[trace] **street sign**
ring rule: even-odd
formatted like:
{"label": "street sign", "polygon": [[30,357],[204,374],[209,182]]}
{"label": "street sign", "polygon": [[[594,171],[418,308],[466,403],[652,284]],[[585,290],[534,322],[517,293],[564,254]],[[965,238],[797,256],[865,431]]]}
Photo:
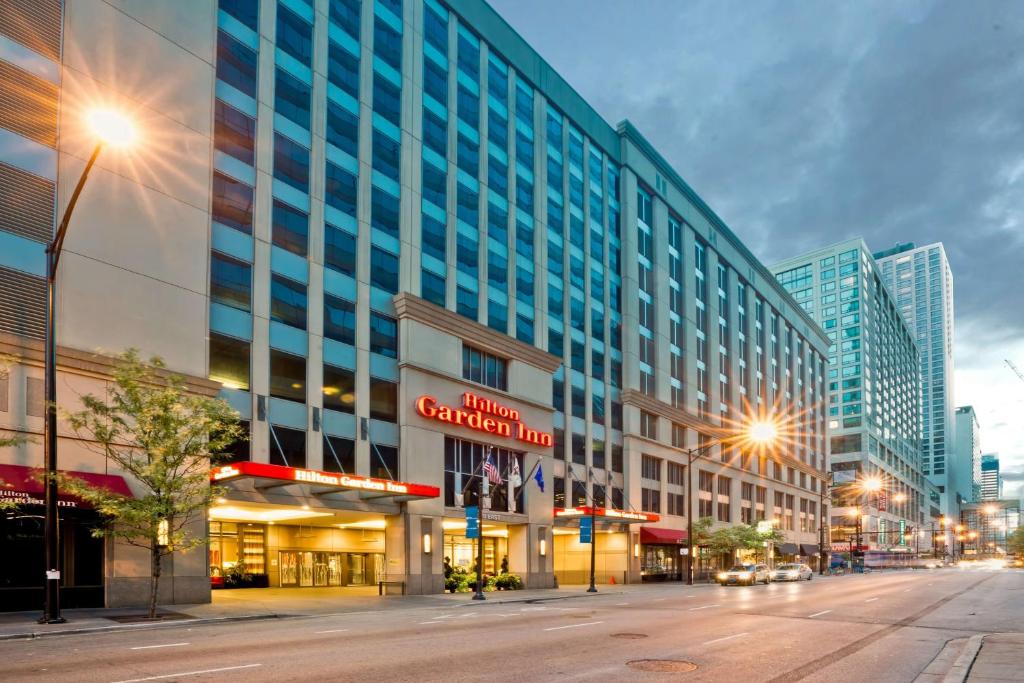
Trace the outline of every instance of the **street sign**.
{"label": "street sign", "polygon": [[593,521],[591,517],[584,517],[580,519],[580,543],[592,543],[593,527],[592,523]]}
{"label": "street sign", "polygon": [[901,519],[899,522],[899,532],[900,538],[899,543],[901,546],[906,544],[906,540],[905,536],[906,532],[906,521]]}
{"label": "street sign", "polygon": [[466,516],[466,538],[471,539],[479,538],[480,534],[479,521],[479,511],[477,506],[465,506]]}

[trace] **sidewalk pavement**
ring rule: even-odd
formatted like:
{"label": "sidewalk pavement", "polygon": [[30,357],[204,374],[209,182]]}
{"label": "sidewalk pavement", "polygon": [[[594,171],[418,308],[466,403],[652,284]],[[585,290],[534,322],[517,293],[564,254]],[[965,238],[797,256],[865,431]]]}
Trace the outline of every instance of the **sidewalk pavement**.
{"label": "sidewalk pavement", "polygon": [[1001,633],[987,635],[983,639],[980,649],[971,666],[966,680],[970,683],[992,683],[1024,680],[1024,633]]}

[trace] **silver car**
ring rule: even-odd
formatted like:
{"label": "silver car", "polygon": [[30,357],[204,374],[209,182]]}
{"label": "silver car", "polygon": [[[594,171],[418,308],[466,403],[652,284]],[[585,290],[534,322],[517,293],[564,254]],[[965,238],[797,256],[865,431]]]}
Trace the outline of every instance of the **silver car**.
{"label": "silver car", "polygon": [[772,580],[777,581],[788,581],[811,580],[813,576],[813,572],[809,566],[805,564],[800,564],[792,563],[780,565],[772,572]]}
{"label": "silver car", "polygon": [[758,582],[762,582],[766,584],[770,583],[772,579],[770,569],[764,564],[748,564],[746,565],[735,565],[727,571],[720,572],[716,577],[718,582],[722,585],[753,585]]}

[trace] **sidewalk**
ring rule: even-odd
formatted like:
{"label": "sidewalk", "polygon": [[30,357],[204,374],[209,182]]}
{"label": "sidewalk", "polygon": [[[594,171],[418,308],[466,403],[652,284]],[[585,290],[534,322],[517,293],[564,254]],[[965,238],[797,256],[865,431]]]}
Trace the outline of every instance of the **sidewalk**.
{"label": "sidewalk", "polygon": [[987,634],[983,639],[981,647],[971,666],[966,681],[976,683],[992,683],[1024,680],[1024,633]]}

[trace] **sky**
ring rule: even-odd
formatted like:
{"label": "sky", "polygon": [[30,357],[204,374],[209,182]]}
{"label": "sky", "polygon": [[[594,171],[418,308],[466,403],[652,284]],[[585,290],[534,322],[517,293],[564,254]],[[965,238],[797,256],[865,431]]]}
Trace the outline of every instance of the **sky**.
{"label": "sky", "polygon": [[944,244],[953,271],[955,294],[955,404],[975,406],[981,426],[983,451],[1000,453],[1006,496],[1024,491],[1024,384],[1003,360],[1010,359],[1024,373],[1024,303],[1019,300],[1024,270],[1024,2],[874,2],[825,3],[651,0],[491,0],[492,6],[611,124],[628,118],[765,264],[859,235],[876,251],[904,242]]}

